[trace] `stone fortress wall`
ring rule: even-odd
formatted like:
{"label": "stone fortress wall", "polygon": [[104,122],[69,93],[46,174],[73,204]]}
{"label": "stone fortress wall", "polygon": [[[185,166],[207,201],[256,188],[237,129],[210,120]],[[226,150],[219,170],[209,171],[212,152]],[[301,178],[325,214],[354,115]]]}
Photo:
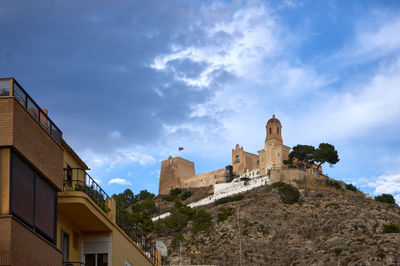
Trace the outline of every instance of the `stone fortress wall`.
{"label": "stone fortress wall", "polygon": [[180,157],[170,157],[166,160],[162,161],[160,175],[159,194],[164,195],[169,194],[171,189],[178,188],[190,188],[203,187],[213,185],[220,183],[225,183],[230,181],[230,173],[229,168],[231,167],[233,175],[238,177],[244,174],[258,169],[260,176],[266,176],[269,169],[276,168],[284,168],[283,160],[287,160],[288,158],[290,147],[283,145],[282,134],[282,127],[280,121],[274,116],[266,123],[266,137],[263,150],[258,151],[258,155],[247,152],[238,143],[232,151],[232,166],[228,166],[223,169],[195,175],[195,166],[193,162]]}

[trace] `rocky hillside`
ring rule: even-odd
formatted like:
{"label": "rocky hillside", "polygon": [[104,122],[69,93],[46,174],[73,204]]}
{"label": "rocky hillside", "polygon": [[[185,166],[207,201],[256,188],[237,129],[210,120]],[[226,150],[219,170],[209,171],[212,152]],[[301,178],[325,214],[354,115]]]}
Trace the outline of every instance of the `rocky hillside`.
{"label": "rocky hillside", "polygon": [[239,265],[239,236],[241,240],[242,258],[242,265],[400,265],[400,233],[394,233],[400,231],[400,207],[394,204],[384,203],[365,198],[362,194],[326,186],[305,189],[299,186],[300,197],[298,202],[291,204],[283,202],[279,188],[271,186],[263,186],[247,193],[233,201],[205,206],[202,209],[211,214],[212,228],[194,232],[192,222],[180,230],[172,232],[164,232],[160,237],[169,248],[169,254],[165,261],[169,264],[196,265]]}

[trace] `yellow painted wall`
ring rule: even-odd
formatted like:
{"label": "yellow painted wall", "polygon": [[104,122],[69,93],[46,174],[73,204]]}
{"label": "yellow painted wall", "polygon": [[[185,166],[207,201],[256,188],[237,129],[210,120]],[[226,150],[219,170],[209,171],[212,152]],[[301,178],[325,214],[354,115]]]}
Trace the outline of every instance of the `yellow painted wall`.
{"label": "yellow painted wall", "polygon": [[121,229],[115,227],[112,234],[112,265],[124,265],[125,259],[130,263],[135,266],[140,266],[153,265],[147,257],[143,253],[140,249],[136,247],[130,238],[124,233],[123,233]]}
{"label": "yellow painted wall", "polygon": [[67,167],[67,163],[70,167],[75,168],[83,168],[81,164],[65,149],[64,150],[64,158],[63,167],[65,168]]}
{"label": "yellow painted wall", "polygon": [[[57,248],[61,249],[61,230],[62,230],[69,235],[69,261],[74,261],[76,262],[81,261],[81,251],[82,247],[81,243],[82,237],[82,233],[73,226],[68,217],[63,216],[61,213],[58,213],[57,220]],[[74,248],[74,232],[76,232],[77,238],[77,246],[78,247]]]}
{"label": "yellow painted wall", "polygon": [[9,179],[10,171],[9,173],[10,159],[10,149],[8,148],[0,148],[0,215],[8,215],[9,213]]}

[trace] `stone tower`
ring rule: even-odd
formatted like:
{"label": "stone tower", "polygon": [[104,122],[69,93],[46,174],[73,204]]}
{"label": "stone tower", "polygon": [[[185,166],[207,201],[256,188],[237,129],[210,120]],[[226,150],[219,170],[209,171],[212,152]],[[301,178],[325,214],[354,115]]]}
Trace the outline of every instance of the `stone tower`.
{"label": "stone tower", "polygon": [[273,115],[268,121],[266,125],[266,137],[265,142],[264,149],[259,151],[260,159],[260,171],[261,175],[267,174],[268,170],[275,167],[284,167],[283,160],[287,160],[289,154],[290,148],[284,145],[283,146],[282,133],[282,126],[279,120]]}
{"label": "stone tower", "polygon": [[268,121],[266,125],[266,136],[265,145],[267,145],[267,143],[271,143],[275,144],[274,146],[278,144],[283,144],[282,138],[281,134],[282,126],[279,120],[273,115],[274,116],[270,119]]}

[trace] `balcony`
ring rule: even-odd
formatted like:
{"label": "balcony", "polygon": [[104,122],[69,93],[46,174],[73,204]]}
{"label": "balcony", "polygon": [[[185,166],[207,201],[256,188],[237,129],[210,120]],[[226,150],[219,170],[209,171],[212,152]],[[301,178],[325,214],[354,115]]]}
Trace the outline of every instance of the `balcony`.
{"label": "balcony", "polygon": [[107,201],[111,200],[107,194],[95,181],[86,171],[80,168],[64,168],[64,174],[63,191],[81,191],[87,194],[96,204],[99,207],[106,213],[108,213],[109,209],[107,206]]}
{"label": "balcony", "polygon": [[28,112],[41,127],[60,145],[62,140],[62,134],[61,130],[57,127],[47,115],[45,111],[39,107],[39,106],[28,94],[22,87],[19,83],[12,78],[0,78],[0,97],[14,97]]}

